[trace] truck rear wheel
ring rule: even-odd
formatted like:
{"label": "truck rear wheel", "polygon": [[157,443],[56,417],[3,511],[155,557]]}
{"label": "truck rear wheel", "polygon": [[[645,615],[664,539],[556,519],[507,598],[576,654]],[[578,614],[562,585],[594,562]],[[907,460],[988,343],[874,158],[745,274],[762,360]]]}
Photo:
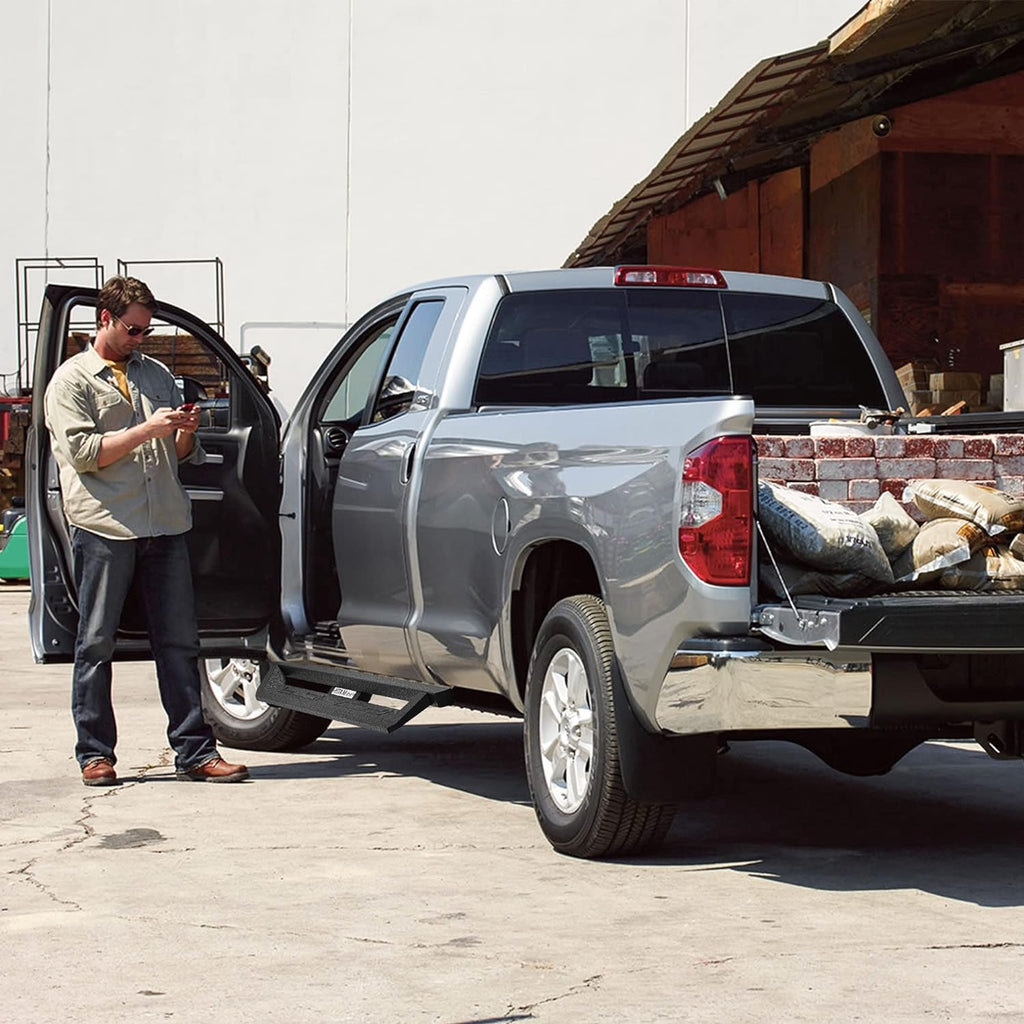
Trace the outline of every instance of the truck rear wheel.
{"label": "truck rear wheel", "polygon": [[674,805],[642,803],[629,798],[622,780],[613,698],[613,673],[618,671],[604,603],[590,595],[579,595],[559,601],[546,616],[538,633],[527,679],[524,741],[527,772],[536,813],[542,830],[556,851],[579,857],[624,856],[651,849],[664,839],[674,815]]}
{"label": "truck rear wheel", "polygon": [[219,742],[235,748],[268,751],[285,751],[301,749],[318,739],[331,724],[331,720],[288,709],[273,707],[257,699],[256,692],[263,674],[277,669],[265,660],[226,659],[200,659],[199,667],[204,715]]}

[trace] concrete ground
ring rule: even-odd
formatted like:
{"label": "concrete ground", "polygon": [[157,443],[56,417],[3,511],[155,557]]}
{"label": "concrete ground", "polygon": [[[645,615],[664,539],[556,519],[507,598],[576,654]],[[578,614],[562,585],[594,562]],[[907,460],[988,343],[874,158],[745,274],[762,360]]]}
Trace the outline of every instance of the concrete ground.
{"label": "concrete ground", "polygon": [[151,664],[117,666],[115,692],[121,732],[119,788],[85,789],[73,760],[68,668],[33,666],[27,644],[25,587],[0,586],[0,1019],[12,1022],[100,1021],[477,1022],[807,1021],[926,1022],[1019,1021],[1024,1015],[1023,766],[994,762],[968,744],[931,744],[914,752],[884,779],[858,780],[834,774],[796,747],[764,743],[737,746],[722,760],[718,795],[680,814],[661,855],[643,860],[585,863],[553,854],[536,825],[523,775],[519,725],[508,720],[452,710],[430,712],[389,738],[337,726],[304,754],[238,754],[252,767],[252,783],[222,786],[175,783]]}

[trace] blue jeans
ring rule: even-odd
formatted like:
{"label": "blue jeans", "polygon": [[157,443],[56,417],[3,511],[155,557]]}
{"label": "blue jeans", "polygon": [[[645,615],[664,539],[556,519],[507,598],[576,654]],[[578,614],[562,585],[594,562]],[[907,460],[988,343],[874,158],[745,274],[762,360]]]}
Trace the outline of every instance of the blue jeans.
{"label": "blue jeans", "polygon": [[76,758],[83,767],[95,758],[108,758],[113,764],[117,733],[111,697],[111,659],[125,601],[134,581],[144,607],[151,650],[156,666],[160,696],[168,718],[168,740],[175,753],[175,767],[180,771],[196,767],[218,755],[212,731],[203,718],[197,662],[199,649],[189,557],[184,534],[121,541],[108,539],[79,528],[72,528],[73,565],[80,613],[72,681],[72,709],[77,732]]}

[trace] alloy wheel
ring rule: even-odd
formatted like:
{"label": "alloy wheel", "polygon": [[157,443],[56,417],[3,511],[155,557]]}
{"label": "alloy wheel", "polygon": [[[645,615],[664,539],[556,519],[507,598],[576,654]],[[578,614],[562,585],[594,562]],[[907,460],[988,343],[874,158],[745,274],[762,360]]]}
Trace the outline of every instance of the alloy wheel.
{"label": "alloy wheel", "polygon": [[269,705],[257,699],[256,693],[260,680],[260,662],[249,659],[236,658],[232,659],[205,659],[205,667],[210,690],[218,705],[230,716],[241,721],[250,721],[258,718],[267,712]]}
{"label": "alloy wheel", "polygon": [[593,760],[595,723],[586,668],[575,650],[565,647],[557,651],[548,664],[542,688],[539,712],[539,740],[542,767],[548,791],[557,808],[565,814],[574,813],[583,803],[587,793]]}

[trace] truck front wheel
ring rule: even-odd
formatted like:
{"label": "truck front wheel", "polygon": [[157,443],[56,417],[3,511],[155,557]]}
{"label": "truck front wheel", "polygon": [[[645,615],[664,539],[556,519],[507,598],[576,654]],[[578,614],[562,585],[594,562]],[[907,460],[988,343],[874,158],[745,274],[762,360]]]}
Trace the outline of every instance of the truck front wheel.
{"label": "truck front wheel", "polygon": [[671,824],[675,806],[637,802],[628,796],[622,780],[613,693],[613,673],[618,671],[605,605],[593,595],[579,595],[559,601],[546,616],[538,633],[530,665],[526,687],[525,740],[526,767],[534,805],[542,831],[557,851],[578,857],[624,856],[651,849],[663,839]]}
{"label": "truck front wheel", "polygon": [[204,716],[209,723],[218,741],[234,748],[268,751],[298,750],[314,742],[331,724],[331,720],[292,710],[273,707],[257,699],[256,692],[263,673],[269,671],[279,671],[266,660],[236,659],[199,659],[199,669]]}

